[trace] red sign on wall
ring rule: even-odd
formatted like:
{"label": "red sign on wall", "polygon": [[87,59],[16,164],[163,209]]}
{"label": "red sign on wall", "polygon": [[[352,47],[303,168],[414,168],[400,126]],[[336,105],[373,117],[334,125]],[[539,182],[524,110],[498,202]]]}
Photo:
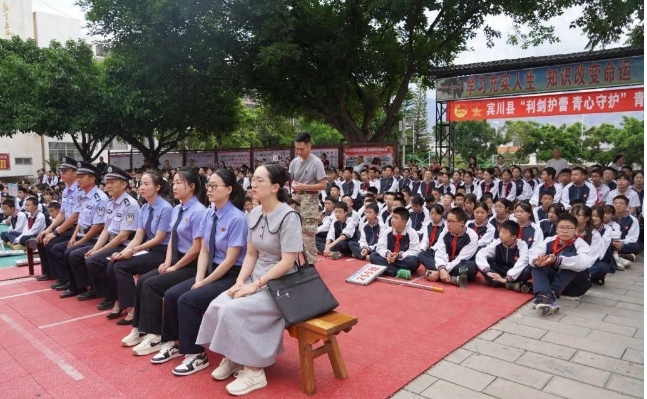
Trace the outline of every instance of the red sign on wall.
{"label": "red sign on wall", "polygon": [[8,153],[0,153],[0,170],[9,170],[11,169],[10,164],[10,154]]}
{"label": "red sign on wall", "polygon": [[449,101],[450,121],[458,121],[533,117],[584,114],[642,111],[644,110],[644,88],[628,88],[626,89],[614,89],[598,91],[574,92],[546,95],[476,100],[454,101]]}

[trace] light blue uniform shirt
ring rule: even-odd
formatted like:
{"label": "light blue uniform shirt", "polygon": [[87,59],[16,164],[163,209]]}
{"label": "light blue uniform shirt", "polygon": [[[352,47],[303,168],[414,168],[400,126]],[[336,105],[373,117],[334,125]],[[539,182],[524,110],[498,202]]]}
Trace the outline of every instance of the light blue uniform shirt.
{"label": "light blue uniform shirt", "polygon": [[67,220],[73,213],[78,212],[79,206],[79,196],[84,192],[78,187],[78,183],[76,181],[71,185],[65,187],[62,192],[61,210]]}
{"label": "light blue uniform shirt", "polygon": [[241,266],[246,253],[248,226],[245,214],[234,206],[230,201],[225,206],[216,211],[214,208],[209,208],[203,223],[205,244],[208,251],[211,244],[211,232],[213,224],[213,215],[216,214],[218,218],[216,228],[215,242],[216,244],[214,257],[211,261],[216,264],[220,264],[225,260],[227,249],[231,247],[241,247],[241,250],[235,262],[235,265]]}
{"label": "light blue uniform shirt", "polygon": [[[146,240],[150,240],[154,238],[158,231],[170,232],[172,227],[171,220],[173,213],[173,206],[167,201],[161,197],[159,195],[152,205],[153,211],[153,218],[151,221],[151,226],[150,231],[146,231]],[[150,204],[146,203],[141,207],[138,228],[145,229],[151,206]],[[167,245],[172,235],[167,233],[160,245]]]}
{"label": "light blue uniform shirt", "polygon": [[196,197],[193,197],[185,204],[178,205],[174,208],[171,221],[171,229],[175,225],[179,212],[180,208],[184,209],[181,220],[177,228],[178,243],[177,248],[178,252],[185,254],[190,248],[194,239],[203,237],[203,231],[202,227],[206,213],[206,207],[198,201]]}
{"label": "light blue uniform shirt", "polygon": [[112,207],[112,213],[107,213],[105,222],[109,233],[112,234],[117,234],[122,231],[136,231],[139,219],[139,214],[140,210],[139,203],[135,200],[125,191],[120,197],[115,200],[111,200],[108,204],[107,208]]}
{"label": "light blue uniform shirt", "polygon": [[87,193],[82,192],[79,203],[79,216],[78,223],[82,229],[81,235],[83,235],[92,225],[103,224],[105,223],[106,213],[106,209],[108,198],[106,194],[97,187],[96,186]]}

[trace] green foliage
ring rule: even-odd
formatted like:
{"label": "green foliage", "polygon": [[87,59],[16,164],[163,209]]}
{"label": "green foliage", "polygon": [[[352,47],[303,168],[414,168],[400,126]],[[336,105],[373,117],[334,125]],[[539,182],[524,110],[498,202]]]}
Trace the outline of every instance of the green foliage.
{"label": "green foliage", "polygon": [[454,128],[454,146],[456,154],[459,154],[463,160],[468,160],[471,155],[485,160],[489,160],[491,156],[496,154],[497,148],[501,142],[497,135],[497,130],[485,121],[465,121],[455,123]]}
{"label": "green foliage", "polygon": [[611,1],[607,0],[590,0],[581,2],[583,10],[582,15],[572,22],[571,27],[578,27],[582,29],[588,38],[587,49],[594,49],[600,47],[604,48],[618,42],[624,35],[628,36],[627,44],[638,46],[644,45],[644,1],[638,0]]}
{"label": "green foliage", "polygon": [[406,132],[407,140],[407,146],[406,150],[407,158],[411,155],[411,160],[420,159],[424,159],[426,163],[430,163],[429,156],[428,124],[427,101],[427,90],[422,85],[420,81],[416,86],[412,88],[404,103],[402,112],[406,120],[407,128]]}

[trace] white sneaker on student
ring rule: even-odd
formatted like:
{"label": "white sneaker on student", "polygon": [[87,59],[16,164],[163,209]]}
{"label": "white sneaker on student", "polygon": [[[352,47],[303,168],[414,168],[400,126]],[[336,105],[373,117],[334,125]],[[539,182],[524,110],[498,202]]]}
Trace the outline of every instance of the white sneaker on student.
{"label": "white sneaker on student", "polygon": [[132,328],[130,333],[125,337],[121,340],[122,346],[129,347],[135,346],[139,344],[143,339],[145,335],[145,334],[139,332],[137,327],[133,328]]}
{"label": "white sneaker on student", "polygon": [[241,396],[262,388],[268,385],[263,368],[256,372],[245,367],[234,375],[237,378],[226,386],[228,393],[235,396]]}
{"label": "white sneaker on student", "polygon": [[185,357],[181,364],[176,367],[172,370],[172,373],[179,376],[184,376],[193,374],[208,367],[209,367],[209,361],[207,356],[205,352],[198,354],[191,354],[185,355]]}
{"label": "white sneaker on student", "polygon": [[219,365],[211,374],[214,379],[220,381],[224,380],[228,378],[235,373],[239,371],[243,370],[243,366],[236,363],[225,357],[221,361]]}
{"label": "white sneaker on student", "polygon": [[137,356],[142,356],[151,354],[157,352],[161,349],[162,344],[161,339],[161,335],[151,334],[147,334],[139,344],[133,348],[133,354]]}
{"label": "white sneaker on student", "polygon": [[624,271],[626,269],[626,265],[628,261],[619,257],[616,253],[615,255],[613,255],[616,262],[616,269],[620,271]]}
{"label": "white sneaker on student", "polygon": [[151,363],[156,364],[161,364],[166,362],[172,359],[182,356],[177,345],[176,345],[174,341],[170,341],[162,344],[160,351],[151,359]]}

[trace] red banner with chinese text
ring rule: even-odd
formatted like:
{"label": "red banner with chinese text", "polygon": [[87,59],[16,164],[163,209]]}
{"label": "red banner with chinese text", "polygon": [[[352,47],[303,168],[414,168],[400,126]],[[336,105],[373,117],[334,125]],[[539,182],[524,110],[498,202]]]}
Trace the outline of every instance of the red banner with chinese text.
{"label": "red banner with chinese text", "polygon": [[644,111],[644,88],[627,88],[596,91],[578,92],[572,92],[557,94],[489,99],[460,101],[449,101],[449,120],[453,122],[460,121],[494,119],[517,118],[602,113]]}

